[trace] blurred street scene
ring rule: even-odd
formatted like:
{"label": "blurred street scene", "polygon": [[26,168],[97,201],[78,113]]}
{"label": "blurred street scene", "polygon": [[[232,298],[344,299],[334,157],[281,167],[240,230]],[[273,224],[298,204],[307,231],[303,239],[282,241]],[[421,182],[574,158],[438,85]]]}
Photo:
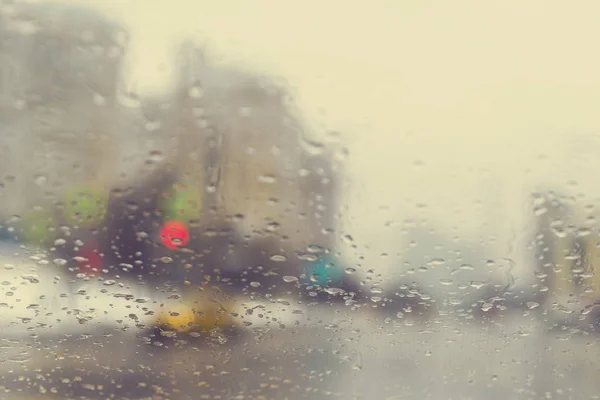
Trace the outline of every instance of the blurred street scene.
{"label": "blurred street scene", "polygon": [[[407,193],[412,208],[381,197],[378,211],[394,210],[409,217],[385,222],[379,231],[351,232],[354,215],[348,209],[366,178],[357,176],[342,132],[320,129],[306,114],[290,86],[275,75],[224,61],[204,43],[190,35],[179,39],[161,68],[172,71],[172,84],[164,91],[142,91],[131,66],[132,36],[126,23],[95,8],[54,3],[2,2],[0,11],[0,399],[506,399],[600,399],[600,385],[595,377],[600,370],[600,282],[595,267],[600,261],[595,201],[573,193],[572,185],[545,185],[541,180],[515,199],[524,221],[511,227],[507,249],[493,232],[502,217],[485,217],[475,234],[427,215],[428,206]],[[484,195],[468,207],[502,211],[492,175],[485,172]],[[394,178],[385,178],[383,187],[396,185]],[[365,211],[355,218],[380,218]]]}

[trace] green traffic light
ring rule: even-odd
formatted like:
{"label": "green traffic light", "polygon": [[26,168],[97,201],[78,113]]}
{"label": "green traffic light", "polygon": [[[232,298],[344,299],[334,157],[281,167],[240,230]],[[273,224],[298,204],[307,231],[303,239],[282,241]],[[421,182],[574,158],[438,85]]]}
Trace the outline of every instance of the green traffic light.
{"label": "green traffic light", "polygon": [[50,243],[52,239],[53,235],[52,229],[57,225],[56,219],[54,215],[51,211],[44,209],[37,209],[25,212],[21,219],[21,234],[24,241],[28,243],[41,245]]}
{"label": "green traffic light", "polygon": [[108,193],[99,186],[91,185],[81,185],[73,188],[67,191],[65,204],[64,215],[66,220],[69,224],[80,225],[96,225],[102,222],[107,212]]}
{"label": "green traffic light", "polygon": [[200,218],[202,213],[203,197],[203,193],[201,189],[184,184],[175,184],[165,192],[164,196],[163,207],[165,219],[174,219],[188,222],[192,220]]}

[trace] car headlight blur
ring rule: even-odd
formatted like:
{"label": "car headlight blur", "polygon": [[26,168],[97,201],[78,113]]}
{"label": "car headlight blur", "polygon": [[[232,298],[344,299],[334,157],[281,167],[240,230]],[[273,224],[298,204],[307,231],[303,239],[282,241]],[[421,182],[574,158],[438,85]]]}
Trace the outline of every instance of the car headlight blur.
{"label": "car headlight blur", "polygon": [[220,299],[210,294],[200,293],[193,293],[187,292],[180,300],[166,303],[159,314],[157,323],[162,329],[176,331],[182,333],[194,331],[209,331],[216,328],[226,328],[236,325],[231,313],[235,311],[233,301],[229,299]]}

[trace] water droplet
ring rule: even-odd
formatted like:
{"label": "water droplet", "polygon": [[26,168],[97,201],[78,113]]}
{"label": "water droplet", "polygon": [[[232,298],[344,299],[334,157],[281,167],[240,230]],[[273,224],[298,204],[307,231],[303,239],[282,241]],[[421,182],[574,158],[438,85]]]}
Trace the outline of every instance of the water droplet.
{"label": "water droplet", "polygon": [[276,183],[277,182],[277,178],[275,176],[269,175],[259,175],[261,176],[257,176],[257,178],[258,182],[270,184]]}
{"label": "water droplet", "polygon": [[297,282],[298,280],[298,278],[294,276],[284,276],[283,278],[284,282],[289,283],[293,282]]}
{"label": "water droplet", "polygon": [[260,282],[252,281],[254,282],[250,282],[250,286],[257,288],[261,286],[261,283]]}
{"label": "water droplet", "polygon": [[486,285],[486,283],[481,281],[471,281],[470,284],[470,286],[476,289],[479,289]]}
{"label": "water droplet", "polygon": [[592,233],[591,229],[584,227],[577,229],[577,236],[580,237],[584,237],[589,235]]}
{"label": "water droplet", "polygon": [[240,213],[233,215],[232,218],[233,222],[240,222],[244,220],[245,216],[244,214],[238,214]]}
{"label": "water droplet", "polygon": [[540,304],[536,302],[527,302],[526,304],[527,308],[532,309],[534,309],[540,306]]}
{"label": "water droplet", "polygon": [[310,174],[310,170],[306,169],[303,168],[303,169],[298,170],[298,175],[301,177],[305,177],[309,175]]}
{"label": "water droplet", "polygon": [[147,121],[144,126],[145,130],[149,132],[151,132],[159,130],[161,128],[162,124],[160,120],[157,120],[153,121]]}
{"label": "water droplet", "polygon": [[550,223],[551,232],[552,231],[557,237],[561,238],[565,238],[567,235],[567,230],[566,230],[564,222],[561,220],[555,220]]}
{"label": "water droplet", "polygon": [[39,280],[37,276],[35,275],[22,275],[22,279],[24,279],[30,282],[31,283],[39,283]]}
{"label": "water droplet", "polygon": [[345,292],[343,289],[339,288],[327,288],[325,289],[326,293],[333,295],[337,295],[345,293]]}
{"label": "water droplet", "polygon": [[453,284],[455,282],[451,279],[440,279],[440,283],[443,285],[448,286]]}
{"label": "water droplet", "polygon": [[197,86],[192,86],[188,91],[188,95],[191,99],[195,99],[196,100],[201,99],[204,95],[204,91],[201,87]]}
{"label": "water droplet", "polygon": [[130,108],[139,108],[141,104],[141,101],[138,95],[132,92],[123,90],[117,93],[117,99],[120,104],[125,107]]}
{"label": "water droplet", "polygon": [[445,264],[445,260],[443,259],[433,259],[427,263],[428,266],[441,265]]}
{"label": "water droplet", "polygon": [[534,215],[536,216],[540,216],[548,212],[548,208],[542,205],[534,208]]}
{"label": "water droplet", "polygon": [[250,117],[252,114],[252,107],[240,107],[239,110],[239,115],[243,117]]}
{"label": "water droplet", "polygon": [[270,260],[277,262],[284,262],[288,259],[285,256],[281,255],[274,255],[270,257]]}
{"label": "water droplet", "polygon": [[345,269],[345,273],[350,275],[355,273],[358,271],[355,268],[349,267]]}
{"label": "water droplet", "polygon": [[24,363],[32,359],[32,356],[29,354],[21,354],[19,355],[18,355],[8,358],[9,361],[20,363]]}
{"label": "water droplet", "polygon": [[277,222],[272,221],[274,222],[269,222],[267,225],[267,229],[272,232],[274,232],[280,229],[281,227],[281,225]]}
{"label": "water droplet", "polygon": [[308,254],[304,253],[302,254],[298,254],[298,259],[310,262],[314,262],[318,260],[318,258],[317,256],[313,254]]}
{"label": "water droplet", "polygon": [[106,103],[106,98],[100,94],[98,93],[94,93],[93,96],[93,103],[97,106],[104,106]]}
{"label": "water droplet", "polygon": [[165,157],[163,152],[159,150],[153,150],[149,152],[150,160],[153,162],[161,162],[163,161]]}
{"label": "water droplet", "polygon": [[309,154],[314,156],[323,154],[326,148],[326,146],[322,143],[314,141],[308,140],[306,138],[302,138],[303,140],[301,141],[306,152]]}
{"label": "water droplet", "polygon": [[337,150],[336,150],[334,154],[334,158],[339,161],[344,161],[348,158],[349,154],[349,150],[346,148],[341,148]]}
{"label": "water droplet", "polygon": [[322,246],[316,245],[312,244],[314,245],[309,245],[307,248],[308,252],[315,254],[321,253],[325,252],[325,250]]}
{"label": "water droplet", "polygon": [[63,266],[67,264],[67,260],[60,258],[56,258],[58,259],[54,259],[53,262],[54,264],[59,266]]}
{"label": "water droplet", "polygon": [[47,181],[47,177],[44,175],[39,174],[34,177],[34,180],[37,185],[44,185]]}

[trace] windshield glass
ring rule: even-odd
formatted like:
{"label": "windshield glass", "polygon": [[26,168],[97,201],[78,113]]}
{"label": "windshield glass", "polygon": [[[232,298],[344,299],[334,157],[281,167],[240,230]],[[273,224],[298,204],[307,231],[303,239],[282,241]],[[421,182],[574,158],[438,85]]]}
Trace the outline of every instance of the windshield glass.
{"label": "windshield glass", "polygon": [[599,397],[600,272],[600,235],[597,218],[600,135],[597,113],[600,61],[595,52],[600,3],[449,2],[370,2],[182,1],[0,1],[0,372],[1,399],[591,399]]}

